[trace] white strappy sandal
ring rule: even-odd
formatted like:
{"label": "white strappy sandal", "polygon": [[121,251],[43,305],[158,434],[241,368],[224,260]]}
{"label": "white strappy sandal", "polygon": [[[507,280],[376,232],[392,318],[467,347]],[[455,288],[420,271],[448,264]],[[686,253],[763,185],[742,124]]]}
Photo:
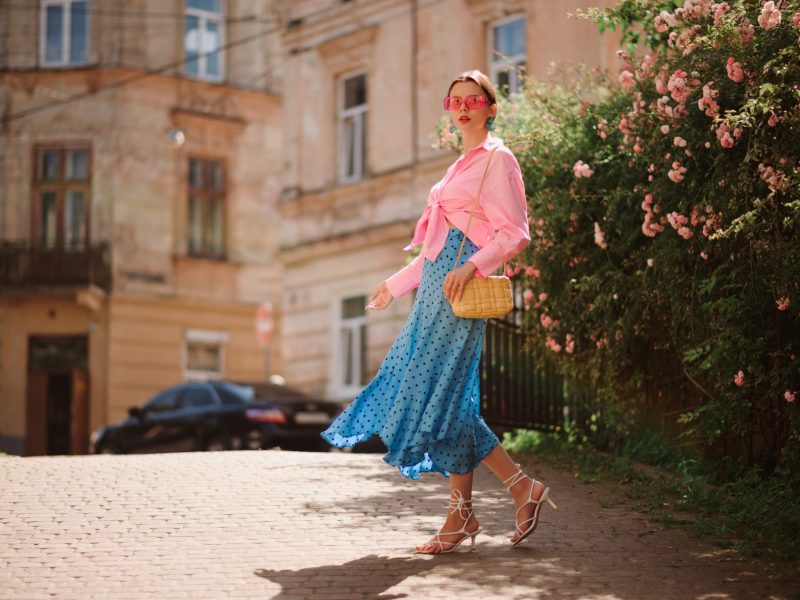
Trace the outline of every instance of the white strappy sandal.
{"label": "white strappy sandal", "polygon": [[[464,519],[464,524],[460,530],[449,532],[443,532],[440,530],[427,544],[439,544],[439,552],[429,551],[416,549],[415,554],[443,554],[455,551],[458,546],[467,539],[471,539],[471,546],[469,551],[475,551],[475,537],[483,530],[479,528],[473,532],[467,532],[466,529],[467,524],[474,511],[471,505],[471,500],[465,500],[459,489],[453,490],[455,498],[451,498],[448,504],[448,514],[455,510],[459,511],[460,516]],[[440,538],[441,535],[451,535],[453,534],[462,534],[462,537],[456,542],[443,542]],[[445,550],[444,548],[445,544],[450,544],[450,548]]]}
{"label": "white strappy sandal", "polygon": [[[551,505],[553,509],[557,509],[556,504],[550,499],[549,494],[550,487],[546,487],[538,499],[532,499],[533,491],[535,487],[536,479],[530,478],[532,483],[529,492],[528,500],[516,510],[515,517],[515,522],[516,532],[519,537],[511,546],[516,546],[532,533],[537,528],[539,512],[542,502],[546,501]],[[502,482],[510,493],[511,487],[527,478],[521,469],[519,464],[515,464],[518,471]],[[520,527],[520,525],[516,520],[519,513],[527,504],[534,504],[535,508],[533,516],[522,523],[524,525],[530,524],[526,528]]]}

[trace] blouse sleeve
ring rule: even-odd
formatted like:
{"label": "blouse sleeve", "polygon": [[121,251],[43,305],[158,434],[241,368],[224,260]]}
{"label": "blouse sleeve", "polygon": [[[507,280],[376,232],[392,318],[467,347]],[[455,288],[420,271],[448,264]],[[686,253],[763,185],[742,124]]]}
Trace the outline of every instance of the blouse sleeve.
{"label": "blouse sleeve", "polygon": [[491,180],[487,177],[487,184],[482,192],[481,202],[486,216],[495,232],[495,237],[468,259],[477,267],[478,275],[486,278],[505,262],[520,253],[530,243],[530,236],[527,212],[527,204],[521,171],[516,159],[510,151],[497,151],[497,164],[488,166],[491,172],[493,165],[496,171]]}
{"label": "blouse sleeve", "polygon": [[394,298],[399,298],[415,288],[419,285],[424,264],[424,258],[423,253],[419,253],[409,264],[402,268],[393,275],[386,279],[386,284],[389,291]]}

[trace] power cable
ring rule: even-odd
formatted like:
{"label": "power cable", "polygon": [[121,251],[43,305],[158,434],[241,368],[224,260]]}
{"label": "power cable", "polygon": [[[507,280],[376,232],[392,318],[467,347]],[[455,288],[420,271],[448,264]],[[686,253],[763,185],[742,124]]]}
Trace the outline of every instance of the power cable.
{"label": "power cable", "polygon": [[[184,12],[139,11],[127,9],[117,9],[95,6],[88,9],[89,15],[99,15],[138,18],[182,20],[188,15]],[[43,8],[38,3],[32,4],[19,5],[7,4],[5,6],[6,10],[17,12],[40,12]],[[254,14],[241,15],[243,16],[220,19],[227,23],[246,22],[258,21],[261,18]]]}
{"label": "power cable", "polygon": [[59,106],[63,106],[100,93],[108,90],[117,89],[144,79],[151,76],[160,74],[183,65],[190,61],[196,60],[202,57],[206,57],[255,40],[277,31],[281,27],[276,27],[225,44],[216,49],[203,53],[199,53],[194,57],[189,58],[185,57],[172,61],[154,69],[139,73],[132,76],[108,83],[91,90],[72,95],[63,100],[56,100],[7,115],[2,118],[2,123],[6,123]]}

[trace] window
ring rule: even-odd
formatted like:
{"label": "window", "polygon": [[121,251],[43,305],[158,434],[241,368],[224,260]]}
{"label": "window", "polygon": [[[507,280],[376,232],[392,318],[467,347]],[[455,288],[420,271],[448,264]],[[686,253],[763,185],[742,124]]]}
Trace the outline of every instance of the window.
{"label": "window", "polygon": [[186,379],[203,381],[209,379],[218,379],[222,377],[224,372],[224,346],[228,339],[228,334],[224,332],[190,329],[185,332],[184,374]]}
{"label": "window", "polygon": [[180,399],[180,408],[197,408],[217,405],[209,390],[201,384],[195,384],[185,389]]}
{"label": "window", "polygon": [[223,53],[221,49],[224,34],[222,0],[186,0],[184,41],[185,61],[185,71],[187,75],[203,79],[218,80],[223,79]]}
{"label": "window", "polygon": [[253,402],[255,398],[255,392],[253,387],[230,383],[231,382],[216,382],[212,384],[218,395],[223,405],[239,405]]}
{"label": "window", "polygon": [[177,386],[166,390],[162,392],[145,405],[144,410],[153,413],[161,413],[171,411],[177,409],[177,401],[182,387]]}
{"label": "window", "polygon": [[89,17],[89,0],[43,0],[41,6],[41,61],[44,66],[62,66],[88,63]]}
{"label": "window", "polygon": [[78,251],[85,249],[88,244],[90,184],[90,150],[85,147],[40,147],[35,149],[35,169],[33,191],[33,201],[32,242],[40,249],[62,249]]}
{"label": "window", "polygon": [[340,388],[356,388],[366,384],[366,312],[364,307],[367,302],[367,296],[357,296],[343,299],[341,303],[340,323],[338,341],[339,372],[337,378]]}
{"label": "window", "polygon": [[188,169],[188,183],[187,250],[189,255],[216,258],[225,258],[225,192],[226,186],[224,165],[220,161],[190,158]]}
{"label": "window", "polygon": [[514,16],[494,23],[490,28],[490,35],[489,46],[490,50],[489,65],[489,76],[496,87],[503,93],[514,94],[522,90],[523,83],[518,71],[524,72],[526,65],[526,29],[524,16]]}
{"label": "window", "polygon": [[366,145],[367,83],[365,73],[341,80],[339,90],[339,134],[338,138],[339,174],[340,181],[344,183],[360,179],[365,175],[366,153]]}

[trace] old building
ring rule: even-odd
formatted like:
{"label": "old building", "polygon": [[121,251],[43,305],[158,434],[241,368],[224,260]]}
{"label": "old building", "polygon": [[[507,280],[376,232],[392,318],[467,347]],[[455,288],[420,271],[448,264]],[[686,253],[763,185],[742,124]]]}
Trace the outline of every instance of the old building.
{"label": "old building", "polygon": [[280,27],[272,3],[250,0],[143,0],[136,2],[81,0],[40,0],[0,2],[0,111],[3,129],[0,144],[0,450],[23,455],[85,453],[90,430],[121,417],[161,388],[187,378],[224,377],[253,380],[265,377],[265,363],[281,371],[279,327],[268,357],[257,344],[254,325],[257,307],[265,301],[280,304],[282,272],[279,256],[281,224],[275,207],[286,157],[282,139]]}
{"label": "old building", "polygon": [[[159,389],[187,378],[263,379],[269,371],[312,393],[349,401],[374,373],[407,316],[413,293],[395,302],[385,311],[367,314],[363,305],[378,283],[403,265],[403,251],[432,186],[456,157],[431,145],[448,83],[461,71],[478,67],[513,94],[522,84],[516,68],[539,78],[554,60],[613,66],[616,40],[601,38],[592,22],[566,18],[566,11],[612,1],[486,0],[141,0],[137,2],[86,0],[0,1],[0,321],[0,451],[27,454],[85,453],[90,430],[120,418]],[[274,306],[275,338],[266,354],[257,344],[254,328],[256,309],[267,300]]]}
{"label": "old building", "polygon": [[378,283],[401,267],[406,256],[403,252],[430,189],[457,156],[431,147],[437,120],[444,115],[442,100],[452,79],[462,71],[478,67],[512,94],[522,86],[517,71],[536,77],[544,77],[552,60],[615,67],[617,40],[600,36],[593,22],[567,18],[568,11],[612,2],[529,0],[440,0],[399,2],[395,0],[292,0],[284,41],[286,49],[285,122],[285,184],[279,205],[284,228],[283,362],[287,380],[313,392],[344,400],[351,399],[374,374],[408,313],[413,294],[406,295],[383,312],[365,313],[364,304]]}

